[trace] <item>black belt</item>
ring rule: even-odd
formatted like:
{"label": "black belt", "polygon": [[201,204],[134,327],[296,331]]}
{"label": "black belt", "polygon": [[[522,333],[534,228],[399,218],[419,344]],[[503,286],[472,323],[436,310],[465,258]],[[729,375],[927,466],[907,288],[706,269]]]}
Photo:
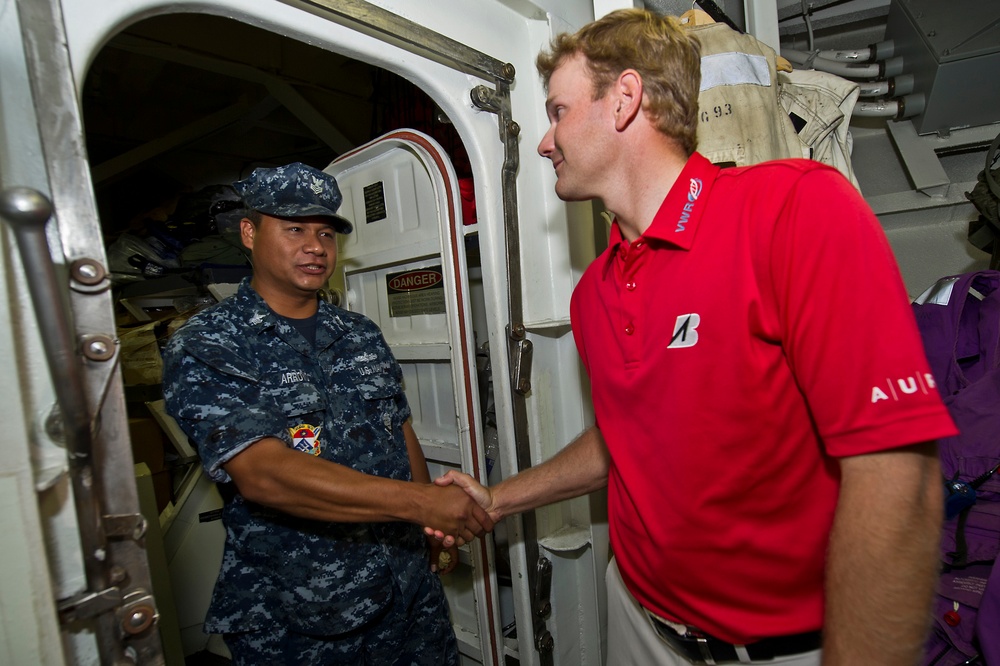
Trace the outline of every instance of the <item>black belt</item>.
{"label": "black belt", "polygon": [[658,634],[677,652],[693,663],[716,664],[727,662],[749,663],[769,660],[779,657],[812,651],[821,648],[821,631],[816,631],[798,634],[767,638],[745,645],[735,645],[690,629],[686,635],[681,635],[652,615],[652,622]]}

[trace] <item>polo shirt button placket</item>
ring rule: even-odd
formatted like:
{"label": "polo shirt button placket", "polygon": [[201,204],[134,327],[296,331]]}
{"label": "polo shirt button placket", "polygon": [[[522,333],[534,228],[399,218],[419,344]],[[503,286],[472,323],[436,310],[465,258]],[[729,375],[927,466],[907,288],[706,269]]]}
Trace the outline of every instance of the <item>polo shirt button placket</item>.
{"label": "polo shirt button placket", "polygon": [[625,326],[624,330],[625,334],[630,336],[634,333],[635,329],[633,324],[630,322]]}

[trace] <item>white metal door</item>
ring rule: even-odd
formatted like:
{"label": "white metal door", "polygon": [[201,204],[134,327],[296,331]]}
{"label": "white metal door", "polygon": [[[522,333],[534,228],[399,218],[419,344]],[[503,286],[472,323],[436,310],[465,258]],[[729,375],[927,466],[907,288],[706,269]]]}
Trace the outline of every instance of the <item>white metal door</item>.
{"label": "white metal door", "polygon": [[[398,130],[383,136],[334,161],[326,170],[336,177],[345,197],[340,213],[355,222],[355,232],[343,238],[338,261],[346,308],[364,313],[378,324],[403,370],[405,391],[413,412],[413,427],[421,441],[433,479],[453,468],[485,480],[481,417],[477,408],[480,388],[475,384],[475,340],[465,248],[466,226],[462,224],[459,186],[449,158],[433,138],[413,130]],[[478,540],[462,548],[459,568],[443,577],[463,664],[503,664],[498,643],[501,628],[491,550]]]}
{"label": "white metal door", "polygon": [[[30,603],[19,609],[18,630],[10,633],[12,647],[5,655],[28,659],[35,639],[48,636],[59,621],[62,640],[34,652],[38,663],[55,663],[62,658],[82,662],[99,653],[101,663],[164,663],[156,625],[157,616],[145,546],[147,524],[141,513],[129,440],[108,269],[84,150],[82,126],[66,41],[61,3],[54,1],[16,2],[17,31],[14,43],[24,45],[24,61],[3,52],[4,76],[15,66],[14,83],[4,87],[3,110],[16,120],[4,128],[0,146],[7,145],[7,135],[23,135],[14,141],[38,142],[39,152],[4,156],[5,169],[0,211],[13,230],[20,251],[25,295],[10,305],[18,318],[10,323],[16,338],[28,337],[28,349],[35,349],[40,338],[51,381],[41,404],[32,404],[15,418],[35,421],[25,424],[30,435],[18,443],[34,457],[34,485],[6,487],[4,510],[15,509],[44,532],[51,578],[46,586],[28,591]],[[15,6],[4,12],[4,29],[9,38]],[[24,320],[29,301],[38,323],[35,329]],[[37,491],[34,506],[13,489]],[[18,85],[27,95],[6,97]],[[29,580],[40,583],[44,579],[32,569]],[[44,465],[37,465],[40,453],[49,454]],[[79,540],[65,538],[75,529]],[[18,368],[29,365],[18,357]]]}

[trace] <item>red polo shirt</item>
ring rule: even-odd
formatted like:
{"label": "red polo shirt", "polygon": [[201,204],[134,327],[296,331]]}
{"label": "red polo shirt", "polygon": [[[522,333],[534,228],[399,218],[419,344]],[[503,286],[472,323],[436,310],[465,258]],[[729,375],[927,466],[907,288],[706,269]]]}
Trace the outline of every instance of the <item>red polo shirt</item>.
{"label": "red polo shirt", "polygon": [[854,188],[836,171],[812,161],[792,160],[721,170],[697,153],[691,157],[645,234],[629,245],[614,225],[609,249],[588,268],[573,294],[571,314],[578,351],[590,376],[597,422],[610,450],[609,507],[612,545],[627,587],[642,604],[659,615],[734,642],[814,630],[822,626],[825,555],[838,492],[838,466],[833,458],[876,451],[955,434],[954,426],[938,397],[897,265],[877,220]]}

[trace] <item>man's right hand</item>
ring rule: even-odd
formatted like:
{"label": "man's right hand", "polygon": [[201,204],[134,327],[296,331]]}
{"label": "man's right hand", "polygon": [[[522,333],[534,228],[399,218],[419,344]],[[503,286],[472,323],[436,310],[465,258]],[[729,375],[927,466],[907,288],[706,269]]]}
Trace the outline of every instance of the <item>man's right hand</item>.
{"label": "man's right hand", "polygon": [[477,503],[477,499],[467,493],[460,484],[441,484],[438,479],[436,485],[428,486],[429,497],[424,505],[425,517],[423,522],[425,533],[438,539],[446,548],[454,544],[460,546],[492,530],[494,526],[494,521],[484,508]]}
{"label": "man's right hand", "polygon": [[[434,480],[435,484],[444,488],[461,488],[466,495],[474,501],[478,509],[483,512],[490,524],[486,531],[491,531],[493,524],[501,518],[494,504],[493,494],[490,489],[482,485],[474,478],[467,474],[455,471],[449,471],[448,473]],[[428,523],[424,530],[426,534],[443,542],[446,547],[452,543],[453,536],[462,536],[439,529]],[[455,538],[455,543],[462,544]]]}
{"label": "man's right hand", "polygon": [[[453,470],[435,480],[435,484],[446,488],[456,486],[468,494],[487,515],[492,524],[507,516],[535,509],[544,505],[584,495],[607,486],[611,458],[598,426],[591,426],[550,459],[505,479],[491,488],[484,487],[472,476]],[[448,546],[453,534],[425,522],[424,532]]]}

